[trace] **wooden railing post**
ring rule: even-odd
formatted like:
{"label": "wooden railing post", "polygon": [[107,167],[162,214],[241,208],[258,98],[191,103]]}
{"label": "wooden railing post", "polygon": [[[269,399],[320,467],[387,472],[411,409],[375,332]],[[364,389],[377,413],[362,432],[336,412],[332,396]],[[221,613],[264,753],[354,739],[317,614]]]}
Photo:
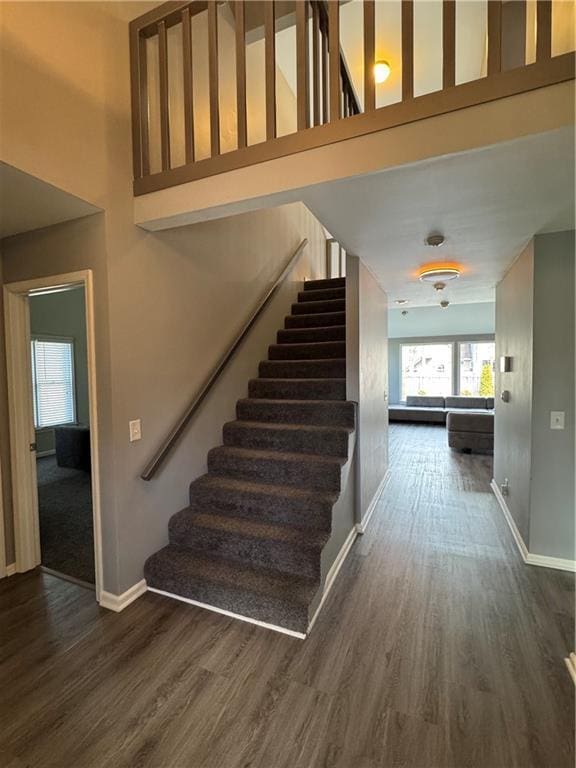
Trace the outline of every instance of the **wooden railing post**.
{"label": "wooden railing post", "polygon": [[244,0],[236,0],[234,4],[236,31],[236,78],[237,100],[237,143],[239,149],[247,146],[247,125],[246,102],[246,58],[245,25],[245,5]]}
{"label": "wooden railing post", "polygon": [[297,130],[303,130],[309,127],[309,66],[308,25],[308,0],[296,0],[296,34],[297,40],[296,44],[297,52]]}
{"label": "wooden railing post", "polygon": [[364,0],[364,19],[363,17],[364,31],[364,111],[369,112],[375,110],[375,86],[374,75],[375,53],[375,5],[374,0]]}
{"label": "wooden railing post", "polygon": [[150,174],[149,159],[148,91],[147,78],[147,67],[146,40],[135,25],[130,26],[130,53],[131,87],[132,125],[133,160],[134,179],[141,178]]}
{"label": "wooden railing post", "polygon": [[266,135],[267,141],[276,137],[276,73],[275,40],[275,5],[274,0],[268,0],[264,3],[265,23],[265,90],[266,112]]}
{"label": "wooden railing post", "polygon": [[159,21],[158,26],[159,52],[159,82],[160,104],[161,146],[161,159],[163,171],[170,169],[170,134],[169,111],[168,57],[167,50],[167,34],[165,21]]}
{"label": "wooden railing post", "polygon": [[552,40],[552,7],[551,0],[537,0],[537,27],[536,60],[540,61],[551,58]]}
{"label": "wooden railing post", "polygon": [[319,58],[320,54],[320,35],[319,12],[316,3],[312,1],[312,34],[313,38],[312,43],[312,78],[313,100],[313,126],[321,124],[320,109],[320,62]]}
{"label": "wooden railing post", "polygon": [[191,35],[191,23],[190,10],[187,6],[182,12],[182,34],[183,56],[183,74],[184,108],[185,152],[186,163],[194,162],[195,153],[194,148],[194,120],[193,97],[193,69]]}
{"label": "wooden railing post", "polygon": [[443,89],[455,86],[455,0],[443,0]]}
{"label": "wooden railing post", "polygon": [[339,13],[339,0],[328,0],[328,35],[329,57],[329,92],[330,114],[330,122],[334,122],[340,118],[340,96],[341,92],[340,81],[340,56]]}
{"label": "wooden railing post", "polygon": [[220,131],[219,108],[218,36],[217,17],[217,0],[208,0],[208,35],[209,79],[210,123],[211,147],[211,153],[212,157],[216,156],[220,154]]}
{"label": "wooden railing post", "polygon": [[487,75],[489,76],[497,73],[501,71],[502,52],[502,5],[501,0],[488,0],[488,40],[487,63]]}
{"label": "wooden railing post", "polygon": [[401,32],[402,48],[402,99],[407,100],[413,98],[414,92],[414,61],[413,48],[414,26],[414,11],[413,0],[402,0]]}

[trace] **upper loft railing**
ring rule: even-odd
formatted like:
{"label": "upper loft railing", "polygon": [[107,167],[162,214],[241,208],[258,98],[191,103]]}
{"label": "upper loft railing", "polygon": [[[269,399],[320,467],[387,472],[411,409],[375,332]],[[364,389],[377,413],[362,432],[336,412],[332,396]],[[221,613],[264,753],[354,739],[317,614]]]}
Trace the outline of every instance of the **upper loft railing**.
{"label": "upper loft railing", "polygon": [[[237,0],[230,2],[195,0],[188,2],[167,2],[130,23],[134,178],[134,194],[139,195],[347,139],[572,79],[575,75],[574,45],[570,30],[574,20],[574,3],[567,0],[476,0],[444,0],[439,4],[423,0]],[[375,84],[373,65],[379,59],[389,60],[392,74],[384,85]]]}

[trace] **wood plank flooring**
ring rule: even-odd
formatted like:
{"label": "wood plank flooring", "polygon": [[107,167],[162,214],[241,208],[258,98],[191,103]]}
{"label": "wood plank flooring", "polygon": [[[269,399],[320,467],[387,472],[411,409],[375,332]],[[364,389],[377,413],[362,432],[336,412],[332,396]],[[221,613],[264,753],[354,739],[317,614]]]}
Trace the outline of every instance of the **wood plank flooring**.
{"label": "wood plank flooring", "polygon": [[490,490],[491,460],[487,457],[452,454],[446,447],[446,433],[442,427],[397,425],[391,427],[391,481],[366,534],[356,542],[310,637],[303,642],[149,593],[118,615],[97,608],[90,591],[39,572],[0,581],[0,767],[5,768],[438,768],[571,768],[574,764],[574,688],[562,659],[574,646],[574,580],[571,574],[523,565]]}

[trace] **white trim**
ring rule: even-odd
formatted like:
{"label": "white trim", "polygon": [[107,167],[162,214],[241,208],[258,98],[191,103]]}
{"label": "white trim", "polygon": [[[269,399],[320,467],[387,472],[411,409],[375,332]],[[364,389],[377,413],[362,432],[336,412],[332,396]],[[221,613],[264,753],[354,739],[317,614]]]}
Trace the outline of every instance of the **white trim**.
{"label": "white trim", "polygon": [[8,575],[7,570],[5,540],[5,521],[3,505],[3,493],[2,474],[1,463],[0,466],[0,579],[5,577]]}
{"label": "white trim", "polygon": [[15,563],[11,563],[6,566],[6,575],[7,577],[11,576],[16,575],[17,572]]}
{"label": "white trim", "polygon": [[373,497],[361,522],[356,524],[356,529],[359,534],[364,534],[380,498],[390,478],[391,474],[390,470],[388,468],[385,474]]}
{"label": "white trim", "polygon": [[566,571],[576,572],[576,561],[572,560],[540,555],[529,552],[512,516],[498,485],[493,478],[490,485],[512,533],[523,560],[526,564]]}
{"label": "white trim", "polygon": [[55,449],[51,449],[49,450],[38,452],[37,450],[36,454],[36,458],[44,458],[50,456],[57,454],[56,453]]}
{"label": "white trim", "polygon": [[565,662],[574,683],[576,686],[576,654],[571,652],[569,658],[565,658]]}
{"label": "white trim", "polygon": [[98,601],[101,607],[116,612],[120,612],[144,594],[147,590],[147,582],[143,579],[135,584],[123,593],[118,595],[102,590]]}
{"label": "white trim", "polygon": [[264,622],[239,614],[175,594],[154,588],[148,586],[148,591],[198,607],[242,621],[256,625],[260,627],[300,639],[305,639],[307,635],[285,628]]}
{"label": "white trim", "polygon": [[334,583],[337,576],[358,534],[356,524],[349,533],[332,565],[329,570],[325,580],[322,597],[318,606],[308,626],[308,633],[310,633]]}
{"label": "white trim", "polygon": [[28,296],[48,288],[83,285],[85,302],[90,428],[92,503],[94,534],[96,600],[99,600],[102,589],[102,547],[98,420],[98,406],[95,339],[94,290],[92,269],[4,284],[6,330],[6,351],[8,367],[8,392],[10,411],[10,432],[14,519],[16,554],[16,568],[19,573],[40,565],[40,546],[36,470],[36,457],[29,449],[29,443],[36,442],[33,425],[30,359],[30,332]]}

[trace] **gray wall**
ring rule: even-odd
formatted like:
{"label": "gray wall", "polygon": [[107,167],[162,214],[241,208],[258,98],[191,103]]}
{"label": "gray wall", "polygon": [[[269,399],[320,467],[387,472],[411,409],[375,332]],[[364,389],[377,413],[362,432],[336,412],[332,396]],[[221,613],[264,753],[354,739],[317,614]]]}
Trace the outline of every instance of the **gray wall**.
{"label": "gray wall", "polygon": [[[434,336],[450,336],[468,334],[495,334],[495,302],[489,302],[462,304],[451,304],[445,311],[438,305],[411,308],[409,304],[401,308],[391,308],[389,312],[389,339],[400,338]],[[407,315],[402,315],[402,311],[406,311]]]}
{"label": "gray wall", "polygon": [[[532,452],[531,507],[529,538],[530,553],[575,560],[575,503],[574,488],[575,454],[574,406],[575,394],[575,257],[575,239],[573,231],[536,236],[534,244],[534,296]],[[550,411],[565,411],[565,430],[550,430]]]}
{"label": "gray wall", "polygon": [[[512,371],[501,374],[497,362],[495,380],[495,421],[494,478],[500,486],[507,477],[509,484],[509,494],[507,504],[526,545],[529,540],[531,449],[532,365],[533,293],[533,246],[530,242],[496,288],[496,351],[497,361],[502,356],[512,356]],[[510,391],[510,400],[507,404],[500,399],[500,394],[504,389]]]}
{"label": "gray wall", "polygon": [[400,402],[401,392],[401,345],[405,343],[409,344],[428,343],[454,343],[453,354],[453,393],[456,393],[457,379],[457,343],[467,341],[494,341],[494,333],[485,334],[477,332],[471,332],[465,335],[423,336],[390,339],[388,346],[388,362],[390,403],[395,404]]}
{"label": "gray wall", "polygon": [[[57,293],[34,296],[29,299],[31,335],[65,336],[74,338],[74,356],[76,403],[76,418],[79,424],[89,425],[89,403],[87,357],[86,320],[83,286],[71,290]],[[54,430],[50,429],[36,430],[38,453],[54,450]]]}

